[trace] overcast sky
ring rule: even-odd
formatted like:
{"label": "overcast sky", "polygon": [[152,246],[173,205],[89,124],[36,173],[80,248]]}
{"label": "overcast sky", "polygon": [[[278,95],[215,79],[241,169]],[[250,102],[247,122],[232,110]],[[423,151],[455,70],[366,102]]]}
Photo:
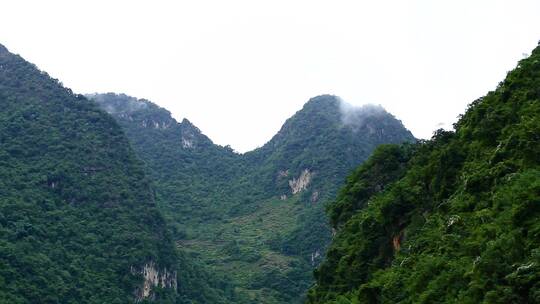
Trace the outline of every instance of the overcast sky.
{"label": "overcast sky", "polygon": [[130,1],[46,1],[2,0],[0,15],[0,43],[32,62],[78,93],[115,92],[148,99],[170,110],[177,119],[188,118],[215,142],[243,152],[262,145],[276,133],[285,120],[296,112],[311,97],[326,93],[338,95],[351,104],[379,103],[397,117],[419,138],[428,138],[440,126],[450,126],[469,103],[493,89],[515,65],[535,47],[540,39],[540,1],[511,0],[415,1],[346,1],[286,0],[258,1],[254,0]]}

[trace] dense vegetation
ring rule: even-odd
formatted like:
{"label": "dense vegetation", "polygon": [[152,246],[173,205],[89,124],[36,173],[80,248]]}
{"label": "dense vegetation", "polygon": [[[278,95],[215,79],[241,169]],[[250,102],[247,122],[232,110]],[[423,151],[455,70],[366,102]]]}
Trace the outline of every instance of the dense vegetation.
{"label": "dense vegetation", "polygon": [[[540,46],[499,84],[496,90],[473,102],[455,125],[455,131],[437,131],[431,140],[417,143],[399,121],[379,107],[349,108],[332,95],[313,98],[263,147],[241,155],[229,148],[216,145],[187,120],[177,123],[167,111],[150,102],[116,94],[89,95],[97,104],[71,91],[0,45],[0,219],[0,303],[125,303],[152,300],[165,303],[299,303],[312,282],[311,271],[315,266],[315,284],[308,293],[307,303],[540,303]],[[143,268],[149,266],[178,280],[178,284],[153,288],[149,298],[143,299]],[[349,177],[344,188],[336,193],[347,172],[363,162]],[[324,219],[325,208],[330,220],[330,227]],[[338,195],[329,206],[324,202]]]}
{"label": "dense vegetation", "polygon": [[438,130],[431,140],[414,145],[392,146],[381,146],[367,162],[355,171],[328,210],[332,225],[337,231],[325,260],[315,272],[317,284],[309,291],[308,303],[540,303],[540,53],[539,46],[529,58],[522,60],[519,64],[496,89],[471,104],[466,112],[455,125],[455,132]]}
{"label": "dense vegetation", "polygon": [[[148,179],[141,164],[137,159],[121,129],[112,118],[83,96],[74,94],[50,77],[0,45],[0,103],[2,107],[0,114],[0,303],[123,303],[134,302],[137,291],[142,289],[143,278],[139,270],[151,262],[162,272],[166,269],[173,275],[181,258],[177,255],[164,221],[155,203]],[[174,287],[154,291],[154,297],[167,303],[181,300]]]}
{"label": "dense vegetation", "polygon": [[[228,285],[217,279],[214,284],[228,290],[220,299],[232,303],[299,303],[312,282],[312,270],[320,261],[331,234],[324,213],[324,202],[335,195],[347,172],[365,160],[377,145],[384,143],[399,143],[414,139],[399,121],[379,107],[373,106],[344,110],[340,101],[335,96],[320,96],[312,99],[302,109],[286,122],[278,134],[263,147],[242,155],[235,153],[229,148],[215,145],[187,120],[177,123],[167,111],[148,101],[111,93],[88,96],[115,118],[124,129],[138,155],[144,160],[155,185],[158,203],[171,224],[174,237],[179,247],[188,252],[190,259],[203,262],[209,274],[219,274],[233,285]],[[309,176],[308,185],[293,193],[290,182],[301,177],[304,171],[304,177]]]}

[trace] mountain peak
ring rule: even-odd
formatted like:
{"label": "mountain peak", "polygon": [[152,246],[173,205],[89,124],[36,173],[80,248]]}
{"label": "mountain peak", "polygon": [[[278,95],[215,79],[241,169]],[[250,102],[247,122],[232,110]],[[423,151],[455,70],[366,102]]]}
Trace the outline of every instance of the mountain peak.
{"label": "mountain peak", "polygon": [[[379,105],[354,106],[347,103],[337,96],[331,95],[322,95],[312,98],[305,104],[303,108],[288,119],[277,134],[267,143],[262,147],[249,153],[251,155],[258,151],[268,154],[278,151],[286,154],[288,150],[303,151],[317,151],[328,150],[328,147],[353,151],[370,151],[368,147],[374,147],[379,144],[388,143],[400,143],[406,141],[413,142],[415,138],[410,131],[405,128],[401,122]],[[350,156],[351,163],[358,160],[357,156]],[[305,157],[305,159],[314,159],[314,156]],[[331,155],[339,154],[334,151]],[[285,158],[292,158],[291,154]]]}
{"label": "mountain peak", "polygon": [[190,121],[186,118],[184,118],[180,124],[182,129],[184,133],[190,133],[194,135],[201,136],[203,136],[202,131]]}
{"label": "mountain peak", "polygon": [[8,50],[4,45],[0,44],[0,53],[6,53],[10,52]]}
{"label": "mountain peak", "polygon": [[345,101],[336,95],[324,94],[311,98],[298,113],[303,112],[308,115],[323,115],[328,118],[332,117],[332,121],[339,119],[344,125],[355,126],[361,125],[367,117],[372,117],[381,119],[385,117],[394,117],[389,113],[380,105],[370,104],[366,104],[359,106],[353,105]]}
{"label": "mountain peak", "polygon": [[358,128],[366,124],[367,121],[372,120],[384,120],[384,118],[395,119],[393,115],[387,112],[381,105],[367,104],[361,106],[357,106],[341,101],[339,105],[340,110],[341,118],[343,125],[355,128]]}
{"label": "mountain peak", "polygon": [[341,101],[341,98],[335,95],[329,94],[323,94],[310,98],[308,101],[305,105],[305,106],[309,105],[324,104],[335,104]]}
{"label": "mountain peak", "polygon": [[314,97],[310,98],[304,105],[302,109],[298,112],[311,112],[315,113],[320,112],[332,112],[337,113],[339,106],[342,101],[340,97],[333,95],[325,94]]}
{"label": "mountain peak", "polygon": [[[168,130],[166,133],[181,139],[182,147],[184,148],[207,147],[213,145],[212,141],[206,136],[201,131],[198,127],[185,118],[179,123],[174,119],[169,111],[146,99],[140,99],[124,94],[108,93],[102,94],[96,93],[85,95],[90,99],[94,101],[104,110],[117,119],[123,127],[130,126],[131,130],[141,131],[140,129],[136,129],[134,125],[150,130]],[[151,136],[157,136],[154,132]]]}
{"label": "mountain peak", "polygon": [[[338,96],[328,95],[320,95],[312,98],[305,104],[303,108],[287,121],[280,132],[282,135],[287,133],[291,129],[301,130],[306,135],[317,130],[346,128],[358,131],[372,133],[374,129],[379,129],[390,128],[394,130],[406,130],[400,121],[384,109],[381,105],[369,104],[358,106],[347,103]],[[411,133],[407,131],[409,139],[414,139]]]}
{"label": "mountain peak", "polygon": [[183,118],[181,122],[181,124],[187,127],[187,126],[191,127],[195,127],[196,129],[196,126],[190,121],[186,118]]}

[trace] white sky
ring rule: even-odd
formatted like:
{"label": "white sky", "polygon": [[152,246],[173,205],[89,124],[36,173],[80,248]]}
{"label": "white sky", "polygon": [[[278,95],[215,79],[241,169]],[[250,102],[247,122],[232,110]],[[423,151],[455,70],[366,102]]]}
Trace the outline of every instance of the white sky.
{"label": "white sky", "polygon": [[170,110],[177,119],[188,118],[218,144],[231,146],[238,151],[246,151],[262,145],[276,133],[284,121],[302,107],[309,98],[324,93],[337,94],[351,104],[379,103],[400,119],[419,138],[429,138],[438,125],[450,126],[469,103],[493,89],[516,64],[535,47],[540,39],[540,1],[511,0],[395,1],[240,0],[144,1],[44,1],[2,0],[0,7],[0,42],[13,52],[21,55],[78,93],[117,92],[148,99]]}

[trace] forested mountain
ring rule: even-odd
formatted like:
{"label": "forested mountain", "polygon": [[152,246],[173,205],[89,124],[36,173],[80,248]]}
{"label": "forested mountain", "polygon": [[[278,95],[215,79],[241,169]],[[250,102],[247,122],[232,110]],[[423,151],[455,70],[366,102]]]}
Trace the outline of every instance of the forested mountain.
{"label": "forested mountain", "polygon": [[352,107],[331,94],[314,97],[284,123],[280,131],[264,146],[243,154],[215,144],[187,119],[179,123],[166,110],[149,101],[117,93],[77,95],[57,81],[0,45],[0,260],[0,303],[173,303],[177,304],[320,303],[540,303],[540,45],[516,67],[496,89],[472,103],[454,126],[456,131],[437,130],[431,140],[417,142],[398,120],[379,106]]}
{"label": "forested mountain", "polygon": [[[265,187],[263,192],[284,197],[299,192],[302,201],[310,206],[301,215],[302,219],[298,221],[294,231],[283,236],[282,248],[284,252],[313,258],[316,265],[330,239],[330,230],[324,215],[324,202],[333,197],[351,170],[366,159],[378,145],[386,143],[400,143],[414,141],[412,134],[403,127],[402,123],[379,106],[368,105],[361,107],[354,107],[345,103],[335,96],[323,95],[311,99],[303,108],[287,121],[279,132],[264,146],[246,154],[245,157],[254,169],[256,179]],[[302,189],[302,181],[307,181],[306,187]],[[296,184],[290,183],[296,180]]]}
{"label": "forested mountain", "polygon": [[415,140],[398,120],[378,106],[350,107],[334,96],[325,95],[313,98],[303,108],[287,121],[277,135],[261,148],[244,154],[236,154],[229,148],[215,145],[187,120],[177,123],[167,111],[146,100],[111,93],[88,95],[114,117],[124,129],[137,153],[145,162],[150,175],[155,181],[157,200],[170,224],[178,246],[189,252],[191,258],[203,261],[211,273],[225,275],[236,288],[236,297],[231,303],[299,303],[311,283],[313,267],[319,263],[332,234],[324,215],[325,200],[334,196],[350,170],[366,159],[376,146],[382,143],[398,143]]}
{"label": "forested mountain", "polygon": [[337,231],[325,260],[315,273],[317,283],[309,292],[308,303],[540,303],[540,47],[536,47],[529,58],[520,61],[518,65],[494,91],[473,102],[455,125],[455,132],[438,130],[431,140],[414,145],[391,146],[385,145],[378,148],[370,159],[349,176],[347,184],[328,208],[332,224]]}
{"label": "forested mountain", "polygon": [[166,303],[180,300],[178,296],[181,289],[177,266],[182,257],[177,255],[163,218],[158,209],[142,165],[133,152],[122,130],[112,118],[83,96],[74,94],[46,74],[0,45],[0,191],[0,303],[124,303],[154,299]]}

